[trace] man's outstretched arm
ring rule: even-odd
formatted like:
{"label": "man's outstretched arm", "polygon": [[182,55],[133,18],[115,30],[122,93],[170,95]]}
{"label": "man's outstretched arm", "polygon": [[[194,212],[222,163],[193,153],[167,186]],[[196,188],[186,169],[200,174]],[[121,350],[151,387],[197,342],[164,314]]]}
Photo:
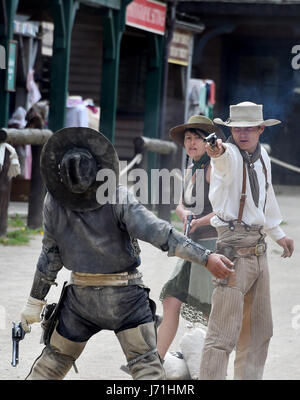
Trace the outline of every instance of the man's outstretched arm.
{"label": "man's outstretched arm", "polygon": [[132,193],[128,191],[125,187],[119,186],[118,190],[117,201],[115,208],[116,217],[118,218],[121,228],[126,229],[131,237],[148,242],[164,251],[168,251],[168,256],[176,256],[199,264],[208,268],[215,277],[223,279],[232,273],[231,266],[233,265],[231,261],[224,256],[217,254],[213,254],[202,246],[194,242],[179,232],[166,221],[158,218],[141,204],[137,200]]}

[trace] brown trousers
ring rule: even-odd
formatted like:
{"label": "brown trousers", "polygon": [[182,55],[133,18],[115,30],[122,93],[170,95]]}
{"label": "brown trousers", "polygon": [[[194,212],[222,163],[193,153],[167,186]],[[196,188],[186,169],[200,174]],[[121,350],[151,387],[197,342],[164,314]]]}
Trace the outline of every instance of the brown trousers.
{"label": "brown trousers", "polygon": [[[208,328],[204,346],[200,368],[200,380],[221,380],[226,378],[228,362],[231,351],[235,348],[236,352],[234,367],[234,379],[242,379],[247,380],[262,379],[263,372],[268,350],[269,342],[273,332],[271,309],[268,265],[266,254],[259,256],[252,255],[234,258],[235,271],[226,282],[214,278],[215,288],[212,297],[212,309],[209,319]],[[256,245],[261,236],[258,228],[252,227],[248,233],[242,225],[236,225],[234,233],[226,227],[218,228],[217,252],[226,254],[227,246],[238,247],[251,247]]]}

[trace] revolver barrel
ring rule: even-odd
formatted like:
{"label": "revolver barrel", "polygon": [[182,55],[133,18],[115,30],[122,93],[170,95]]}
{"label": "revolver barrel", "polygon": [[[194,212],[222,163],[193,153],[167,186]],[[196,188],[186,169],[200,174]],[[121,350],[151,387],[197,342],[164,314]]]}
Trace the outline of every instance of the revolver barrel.
{"label": "revolver barrel", "polygon": [[11,366],[16,367],[19,362],[19,341],[24,339],[25,333],[24,329],[22,327],[21,322],[17,323],[13,322],[12,335],[13,348],[12,349],[12,359]]}
{"label": "revolver barrel", "polygon": [[216,146],[217,136],[214,132],[212,133],[202,140],[205,141],[203,142],[209,143],[211,147],[215,147]]}
{"label": "revolver barrel", "polygon": [[193,214],[191,214],[187,216],[187,222],[185,232],[184,231],[185,236],[189,236],[188,235],[190,229],[190,225],[193,218]]}
{"label": "revolver barrel", "polygon": [[12,360],[11,365],[14,367],[16,367],[19,362],[19,342],[16,340],[14,340],[13,343]]}

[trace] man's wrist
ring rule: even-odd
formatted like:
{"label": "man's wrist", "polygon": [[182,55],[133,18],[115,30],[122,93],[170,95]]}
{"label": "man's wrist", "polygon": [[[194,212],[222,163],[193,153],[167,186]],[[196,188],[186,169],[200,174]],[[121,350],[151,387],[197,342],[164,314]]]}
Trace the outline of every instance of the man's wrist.
{"label": "man's wrist", "polygon": [[206,249],[203,256],[203,263],[206,268],[207,266],[209,256],[212,254],[212,251],[208,249]]}

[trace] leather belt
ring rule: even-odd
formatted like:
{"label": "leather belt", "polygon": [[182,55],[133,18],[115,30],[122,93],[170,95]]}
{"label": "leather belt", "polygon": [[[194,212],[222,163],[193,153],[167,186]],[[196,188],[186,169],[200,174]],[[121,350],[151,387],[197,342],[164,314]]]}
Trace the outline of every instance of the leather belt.
{"label": "leather belt", "polygon": [[142,273],[139,272],[134,274],[129,274],[128,272],[112,274],[89,274],[73,272],[72,271],[70,279],[70,284],[81,286],[124,286],[128,285],[129,281],[134,279],[138,279],[142,277]]}
{"label": "leather belt", "polygon": [[259,256],[263,255],[266,251],[267,247],[266,243],[259,243],[254,247],[236,248],[235,249],[237,255],[241,256],[245,256],[252,255]]}

